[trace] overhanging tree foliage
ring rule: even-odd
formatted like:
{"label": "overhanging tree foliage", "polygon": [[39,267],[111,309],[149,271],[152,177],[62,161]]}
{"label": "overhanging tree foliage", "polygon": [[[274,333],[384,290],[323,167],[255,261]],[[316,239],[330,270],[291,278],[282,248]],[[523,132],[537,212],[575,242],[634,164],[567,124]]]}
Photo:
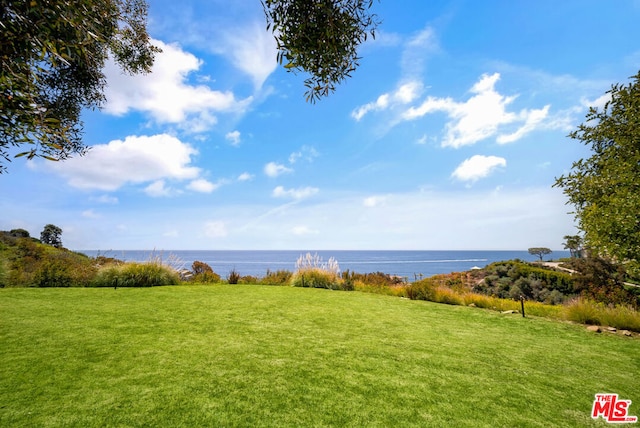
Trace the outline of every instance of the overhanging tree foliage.
{"label": "overhanging tree foliage", "polygon": [[41,157],[53,160],[64,159],[75,153],[82,153],[87,149],[81,138],[82,124],[79,116],[83,108],[98,108],[104,100],[105,77],[102,70],[106,59],[110,53],[125,72],[134,73],[150,71],[156,49],[150,43],[146,28],[147,4],[145,0],[0,0],[0,172],[6,170],[5,162],[10,160],[11,146],[23,148],[16,156]]}
{"label": "overhanging tree foliage", "polygon": [[[16,157],[40,157],[52,160],[67,159],[71,154],[84,153],[87,148],[82,139],[81,111],[86,108],[97,108],[104,102],[105,77],[102,70],[110,53],[126,73],[150,72],[154,54],[159,50],[151,45],[146,26],[148,5],[146,0],[0,0],[0,173],[4,172],[15,147],[19,147]],[[370,35],[374,36],[379,23],[375,14],[370,13],[374,0],[261,0],[269,29],[273,30],[278,49],[277,59],[287,70],[308,72],[311,76],[305,80],[307,100],[313,102],[335,91],[336,85],[349,77],[359,64],[358,48]]]}
{"label": "overhanging tree foliage", "polygon": [[554,186],[561,187],[575,209],[574,213],[584,234],[584,241],[589,251],[622,262],[627,262],[631,268],[637,269],[640,258],[640,71],[628,85],[616,84],[607,92],[611,98],[602,109],[591,108],[586,117],[586,121],[568,136],[590,146],[593,153],[591,157],[574,162],[571,172],[558,178]]}
{"label": "overhanging tree foliage", "polygon": [[335,91],[336,86],[352,74],[359,64],[358,47],[370,36],[375,37],[375,29],[379,23],[375,14],[369,12],[374,0],[261,0],[268,24],[267,28],[272,30],[277,42],[278,52],[277,59],[287,70],[308,72],[311,76],[305,80],[307,101],[313,102]]}

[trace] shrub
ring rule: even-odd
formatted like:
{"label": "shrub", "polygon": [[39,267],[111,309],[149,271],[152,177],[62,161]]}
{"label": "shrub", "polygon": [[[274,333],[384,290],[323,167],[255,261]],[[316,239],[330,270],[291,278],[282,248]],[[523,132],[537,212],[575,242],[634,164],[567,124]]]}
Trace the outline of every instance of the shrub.
{"label": "shrub", "polygon": [[212,268],[206,263],[197,260],[193,262],[192,267],[192,271],[194,275],[197,275],[205,273],[212,273],[214,272]]}
{"label": "shrub", "polygon": [[582,297],[607,304],[630,304],[634,305],[638,302],[635,296],[624,288],[623,281],[625,277],[625,272],[623,267],[604,259],[596,257],[572,260],[572,268],[579,272],[575,278],[575,291],[580,293]]}
{"label": "shrub", "polygon": [[597,308],[596,304],[590,302],[584,299],[575,299],[565,307],[565,313],[568,320],[584,324],[598,325],[602,324],[601,316],[601,311]]}
{"label": "shrub", "polygon": [[422,300],[433,301],[435,297],[436,290],[436,286],[429,278],[409,284],[406,288],[407,297],[413,300]]}
{"label": "shrub", "polygon": [[235,268],[231,270],[227,278],[228,285],[229,284],[238,284],[239,281],[241,277],[239,273],[237,272]]}
{"label": "shrub", "polygon": [[8,278],[9,274],[8,263],[5,259],[0,259],[0,288],[3,288],[8,286]]}
{"label": "shrub", "polygon": [[222,281],[221,276],[216,273],[212,271],[208,272],[204,271],[206,272],[201,272],[194,275],[189,280],[194,283],[208,284],[213,283],[221,283]]}
{"label": "shrub", "polygon": [[10,236],[20,238],[30,238],[30,235],[28,231],[24,229],[12,229],[9,233]]}
{"label": "shrub", "polygon": [[213,283],[221,283],[222,280],[219,274],[215,273],[211,267],[206,263],[197,260],[192,263],[191,273],[192,271],[193,275],[190,275],[189,271],[185,269],[186,276],[182,278],[194,283],[208,284]]}
{"label": "shrub", "polygon": [[148,287],[179,284],[180,280],[178,273],[169,267],[158,263],[154,263],[150,262],[146,263],[131,262],[120,265],[110,265],[99,270],[95,279],[92,284],[97,287]]}
{"label": "shrub", "polygon": [[38,270],[35,273],[33,279],[33,285],[37,287],[67,287],[71,286],[72,278],[67,265],[55,260],[46,260],[40,263]]}
{"label": "shrub", "polygon": [[302,255],[297,259],[296,264],[296,268],[298,271],[308,269],[317,269],[332,273],[339,276],[340,270],[339,265],[336,259],[332,257],[325,263],[322,258],[318,254],[312,255],[308,252],[306,255]]}
{"label": "shrub", "polygon": [[95,262],[99,267],[108,265],[112,264],[117,265],[123,264],[125,262],[123,261],[112,257],[108,257],[100,255],[94,258]]}
{"label": "shrub", "polygon": [[487,295],[474,293],[469,293],[465,295],[465,305],[469,305],[473,304],[475,306],[480,308],[491,309],[496,307],[496,298]]}
{"label": "shrub", "polygon": [[485,276],[483,280],[473,285],[470,290],[503,298],[517,298],[521,295],[526,298],[548,303],[552,301],[561,302],[568,298],[575,297],[572,276],[568,273],[532,265],[518,260],[493,263],[483,270]]}
{"label": "shrub", "polygon": [[290,283],[293,286],[299,287],[322,288],[336,290],[353,290],[353,283],[350,281],[344,281],[340,276],[340,269],[337,261],[332,257],[325,263],[320,256],[308,253],[305,255],[301,255],[296,262],[296,272],[291,276]]}
{"label": "shrub", "polygon": [[349,281],[351,282],[351,286],[354,290],[368,293],[388,295],[399,297],[408,297],[406,290],[406,284],[386,285],[375,283],[369,283],[359,279],[354,280],[345,280],[345,282]]}
{"label": "shrub", "polygon": [[299,270],[293,274],[290,280],[291,285],[297,287],[320,288],[331,289],[335,290],[344,289],[343,287],[344,281],[341,281],[339,277],[335,274],[318,268],[306,268],[302,270]]}
{"label": "shrub", "polygon": [[581,298],[576,299],[565,306],[564,314],[566,319],[572,321],[584,324],[601,325],[640,332],[640,313],[632,307],[628,305],[606,305],[600,302],[595,302]]}
{"label": "shrub", "polygon": [[627,305],[618,305],[613,307],[609,307],[602,308],[602,313],[600,318],[603,324],[609,326],[617,328],[640,332],[640,313],[632,307]]}
{"label": "shrub", "polygon": [[288,284],[293,274],[289,271],[285,270],[278,270],[274,272],[267,270],[266,275],[259,282],[260,284],[267,285],[283,285]]}
{"label": "shrub", "polygon": [[237,284],[257,284],[259,283],[259,279],[257,277],[250,275],[244,275],[246,276],[241,276],[238,280]]}
{"label": "shrub", "polygon": [[457,293],[453,290],[449,288],[445,287],[436,287],[434,294],[434,301],[440,303],[455,305],[463,305],[465,304],[463,296]]}

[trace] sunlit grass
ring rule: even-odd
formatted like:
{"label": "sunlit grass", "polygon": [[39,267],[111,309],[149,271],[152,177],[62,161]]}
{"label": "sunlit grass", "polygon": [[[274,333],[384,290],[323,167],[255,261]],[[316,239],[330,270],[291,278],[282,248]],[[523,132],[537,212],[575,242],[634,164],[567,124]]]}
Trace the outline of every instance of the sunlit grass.
{"label": "sunlit grass", "polygon": [[640,341],[635,338],[589,333],[582,326],[461,306],[453,306],[365,293],[269,286],[211,285],[120,289],[0,289],[0,426],[96,426],[350,426],[563,427],[606,426],[589,418],[595,392],[613,392],[633,401],[630,414],[640,414],[636,374],[640,365]]}

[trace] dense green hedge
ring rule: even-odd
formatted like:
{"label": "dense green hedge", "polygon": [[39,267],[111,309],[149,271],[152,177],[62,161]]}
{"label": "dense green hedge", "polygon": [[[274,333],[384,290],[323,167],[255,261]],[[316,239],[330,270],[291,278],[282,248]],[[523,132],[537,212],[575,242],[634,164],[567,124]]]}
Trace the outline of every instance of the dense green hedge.
{"label": "dense green hedge", "polygon": [[501,298],[519,299],[521,296],[527,299],[552,304],[560,304],[577,296],[573,279],[570,273],[551,270],[516,260],[493,263],[484,268],[484,278],[472,287],[472,291]]}

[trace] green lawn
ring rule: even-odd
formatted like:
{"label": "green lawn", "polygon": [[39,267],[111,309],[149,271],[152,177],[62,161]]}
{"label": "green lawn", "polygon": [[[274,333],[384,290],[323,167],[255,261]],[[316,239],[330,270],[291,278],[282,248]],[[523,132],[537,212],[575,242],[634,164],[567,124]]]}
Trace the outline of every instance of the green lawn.
{"label": "green lawn", "polygon": [[216,426],[376,426],[493,427],[606,426],[603,420],[592,421],[590,413],[595,392],[612,392],[632,401],[630,414],[640,416],[640,339],[589,332],[583,326],[503,314],[482,309],[444,305],[371,294],[285,287],[217,285],[119,289],[0,289],[0,427],[51,426],[160,426],[173,427]]}

